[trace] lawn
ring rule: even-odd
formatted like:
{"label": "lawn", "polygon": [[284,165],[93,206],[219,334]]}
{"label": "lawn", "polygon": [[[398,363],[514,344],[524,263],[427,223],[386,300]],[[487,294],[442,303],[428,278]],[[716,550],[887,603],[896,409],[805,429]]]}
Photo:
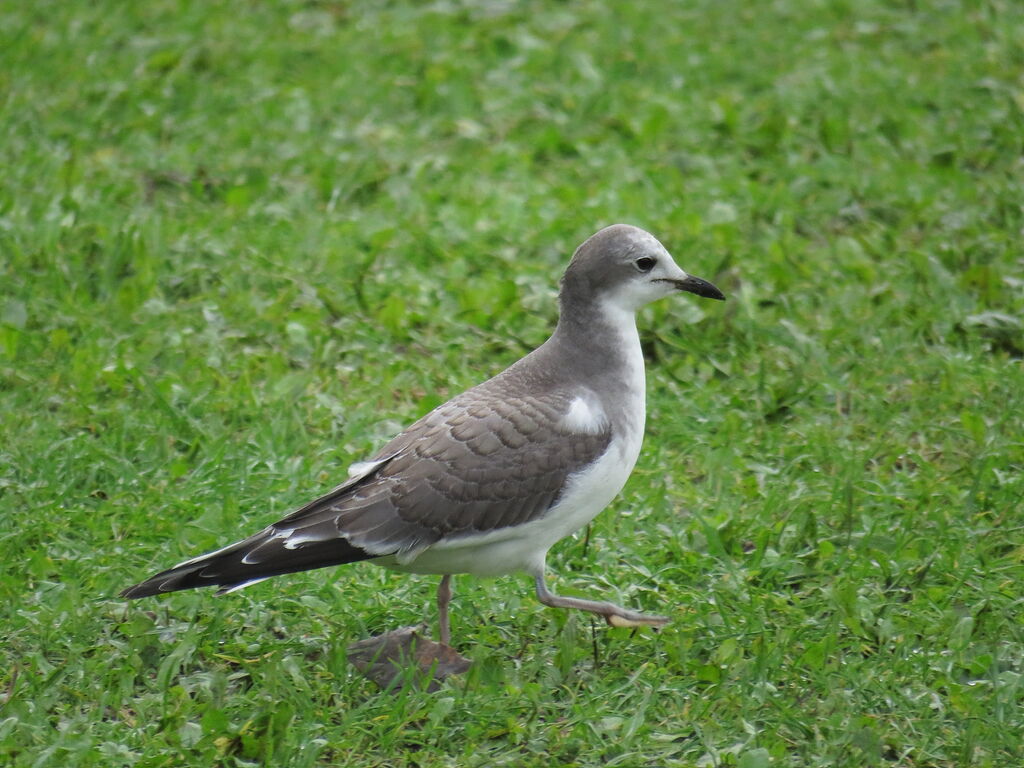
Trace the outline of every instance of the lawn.
{"label": "lawn", "polygon": [[[947,2],[688,0],[684,2],[110,2],[40,0],[0,6],[0,765],[23,767],[322,766],[1011,767],[1024,761],[1024,9],[1010,0]],[[438,402],[502,368],[545,339],[556,317],[556,282],[576,243],[616,220],[654,231],[683,268],[714,281],[729,297],[724,304],[680,296],[645,309],[639,319],[648,362],[648,431],[640,463],[623,493],[584,535],[558,545],[550,558],[553,588],[673,616],[665,630],[629,632],[538,605],[527,578],[456,579],[452,636],[475,668],[435,692],[382,693],[345,663],[346,645],[380,631],[434,619],[435,578],[395,575],[367,564],[282,577],[223,598],[197,591],[127,603],[116,593],[154,571],[252,532],[340,481],[347,468]]]}

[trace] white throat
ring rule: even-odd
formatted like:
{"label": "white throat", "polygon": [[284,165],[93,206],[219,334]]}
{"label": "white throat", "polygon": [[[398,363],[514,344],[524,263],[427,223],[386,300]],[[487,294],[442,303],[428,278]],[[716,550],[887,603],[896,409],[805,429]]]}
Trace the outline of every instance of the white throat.
{"label": "white throat", "polygon": [[644,428],[646,411],[646,388],[645,367],[641,345],[636,323],[635,311],[624,307],[618,302],[610,299],[603,302],[601,306],[601,313],[608,323],[607,327],[611,334],[605,343],[616,346],[622,356],[623,366],[620,376],[625,401],[620,404],[627,415],[626,422],[627,429],[638,436],[635,448],[638,454]]}

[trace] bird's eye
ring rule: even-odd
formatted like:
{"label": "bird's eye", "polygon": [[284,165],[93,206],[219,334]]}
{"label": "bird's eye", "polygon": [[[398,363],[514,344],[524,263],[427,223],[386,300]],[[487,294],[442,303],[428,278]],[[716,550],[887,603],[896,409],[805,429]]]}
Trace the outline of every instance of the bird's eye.
{"label": "bird's eye", "polygon": [[657,263],[655,259],[650,257],[642,257],[636,260],[635,265],[641,272],[646,273],[651,271]]}

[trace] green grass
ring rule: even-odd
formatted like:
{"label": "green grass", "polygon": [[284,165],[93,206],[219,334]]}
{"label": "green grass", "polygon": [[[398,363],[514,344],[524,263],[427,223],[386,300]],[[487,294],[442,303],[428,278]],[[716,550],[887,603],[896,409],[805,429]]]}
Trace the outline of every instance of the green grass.
{"label": "green grass", "polygon": [[[584,2],[8,3],[0,14],[0,764],[15,766],[870,766],[1016,766],[1024,749],[1024,247],[1024,10],[1018,2]],[[554,285],[574,245],[599,227],[621,220],[656,232],[684,268],[715,281],[730,297],[725,305],[680,297],[643,312],[650,413],[645,452],[625,492],[583,538],[557,546],[551,562],[557,588],[674,616],[665,631],[629,633],[537,605],[526,579],[457,580],[453,634],[475,670],[436,693],[381,694],[346,665],[343,649],[356,638],[433,617],[434,580],[359,566],[279,578],[225,598],[191,592],[129,604],[113,596],[148,573],[257,529],[343,478],[345,469],[432,405],[501,368],[544,339],[555,317]]]}

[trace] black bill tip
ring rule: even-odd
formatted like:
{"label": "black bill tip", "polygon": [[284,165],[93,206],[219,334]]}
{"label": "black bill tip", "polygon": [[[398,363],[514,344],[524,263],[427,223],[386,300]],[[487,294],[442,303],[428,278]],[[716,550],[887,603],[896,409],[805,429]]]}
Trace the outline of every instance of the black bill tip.
{"label": "black bill tip", "polygon": [[692,275],[688,275],[684,280],[672,280],[673,284],[680,290],[690,292],[702,297],[718,300],[725,300],[724,294],[714,285],[708,281]]}

